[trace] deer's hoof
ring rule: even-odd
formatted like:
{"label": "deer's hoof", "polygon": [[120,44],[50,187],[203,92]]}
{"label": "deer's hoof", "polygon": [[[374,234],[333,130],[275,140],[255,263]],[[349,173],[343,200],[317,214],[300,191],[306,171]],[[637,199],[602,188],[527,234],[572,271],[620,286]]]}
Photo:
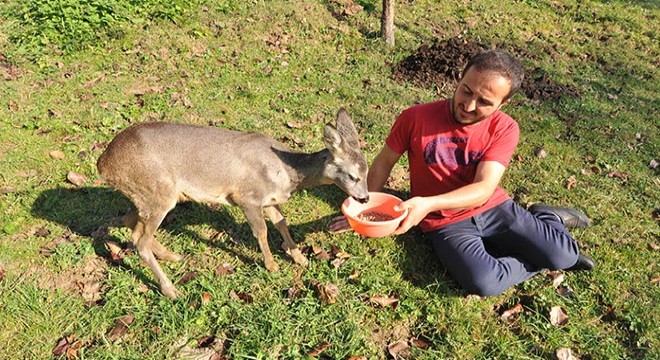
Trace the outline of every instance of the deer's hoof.
{"label": "deer's hoof", "polygon": [[271,262],[266,262],[265,265],[266,269],[272,272],[278,272],[279,270],[279,265],[273,261],[269,261]]}
{"label": "deer's hoof", "polygon": [[164,261],[177,262],[181,262],[179,261],[183,260],[183,256],[179,254],[171,252],[170,252],[166,254],[159,254],[163,256],[158,256],[157,254],[158,259]]}
{"label": "deer's hoof", "polygon": [[297,249],[296,249],[290,252],[290,256],[293,258],[294,262],[306,268],[309,262],[307,258]]}
{"label": "deer's hoof", "polygon": [[161,291],[163,295],[171,299],[176,299],[181,293],[172,285],[168,287],[161,287]]}

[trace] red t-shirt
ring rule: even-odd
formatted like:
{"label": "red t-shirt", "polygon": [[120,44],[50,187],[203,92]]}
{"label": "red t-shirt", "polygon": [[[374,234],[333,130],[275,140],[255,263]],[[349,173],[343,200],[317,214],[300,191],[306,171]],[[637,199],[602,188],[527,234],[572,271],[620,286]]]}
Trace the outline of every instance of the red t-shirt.
{"label": "red t-shirt", "polygon": [[[473,183],[478,163],[482,161],[496,161],[508,166],[519,139],[519,126],[509,115],[500,111],[473,125],[461,125],[453,119],[450,108],[451,100],[442,100],[436,102],[414,106],[402,112],[394,124],[386,140],[386,144],[394,151],[400,154],[407,152],[410,169],[410,184],[411,196],[432,196],[442,194]],[[424,233],[481,213],[502,203],[511,197],[498,185],[491,197],[483,205],[470,209],[441,211],[429,213],[419,225]]]}

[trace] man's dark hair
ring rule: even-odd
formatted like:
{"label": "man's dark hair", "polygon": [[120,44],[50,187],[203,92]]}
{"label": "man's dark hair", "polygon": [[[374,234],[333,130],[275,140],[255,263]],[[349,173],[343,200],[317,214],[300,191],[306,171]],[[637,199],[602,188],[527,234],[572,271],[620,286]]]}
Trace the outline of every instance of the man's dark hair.
{"label": "man's dark hair", "polygon": [[462,72],[462,76],[464,76],[470,68],[474,67],[478,72],[487,71],[494,72],[508,80],[511,84],[511,88],[504,100],[507,100],[513,96],[520,88],[524,79],[524,70],[519,60],[509,54],[497,49],[484,51],[472,57]]}

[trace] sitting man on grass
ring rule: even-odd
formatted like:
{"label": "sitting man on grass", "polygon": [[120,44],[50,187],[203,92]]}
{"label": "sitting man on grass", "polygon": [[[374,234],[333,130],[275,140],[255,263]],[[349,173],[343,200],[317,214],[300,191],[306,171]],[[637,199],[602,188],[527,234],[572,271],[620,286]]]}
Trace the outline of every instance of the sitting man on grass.
{"label": "sitting man on grass", "polygon": [[[408,208],[408,214],[394,234],[402,234],[417,225],[431,243],[437,256],[450,274],[468,292],[482,296],[496,295],[546,269],[589,270],[595,266],[594,261],[579,251],[577,243],[566,228],[589,226],[590,222],[586,215],[576,209],[536,204],[527,210],[516,204],[499,184],[519,141],[519,126],[512,118],[500,110],[520,87],[524,76],[522,66],[518,60],[499,50],[489,50],[476,55],[466,66],[452,98],[414,106],[402,112],[395,122],[383,148],[373,161],[368,174],[369,191],[381,191],[394,165],[403,154],[407,153],[410,169],[410,198],[400,206]],[[339,216],[330,226],[331,231],[341,231],[349,228],[345,218]],[[487,248],[490,243],[504,250],[505,256],[490,254]]]}

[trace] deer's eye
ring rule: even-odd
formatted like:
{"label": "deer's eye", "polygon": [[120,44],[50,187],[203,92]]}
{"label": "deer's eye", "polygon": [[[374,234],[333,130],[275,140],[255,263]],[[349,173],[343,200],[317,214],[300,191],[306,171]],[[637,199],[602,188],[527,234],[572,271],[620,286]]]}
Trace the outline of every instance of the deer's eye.
{"label": "deer's eye", "polygon": [[357,177],[351,174],[349,174],[349,179],[354,182],[358,182],[360,180]]}

